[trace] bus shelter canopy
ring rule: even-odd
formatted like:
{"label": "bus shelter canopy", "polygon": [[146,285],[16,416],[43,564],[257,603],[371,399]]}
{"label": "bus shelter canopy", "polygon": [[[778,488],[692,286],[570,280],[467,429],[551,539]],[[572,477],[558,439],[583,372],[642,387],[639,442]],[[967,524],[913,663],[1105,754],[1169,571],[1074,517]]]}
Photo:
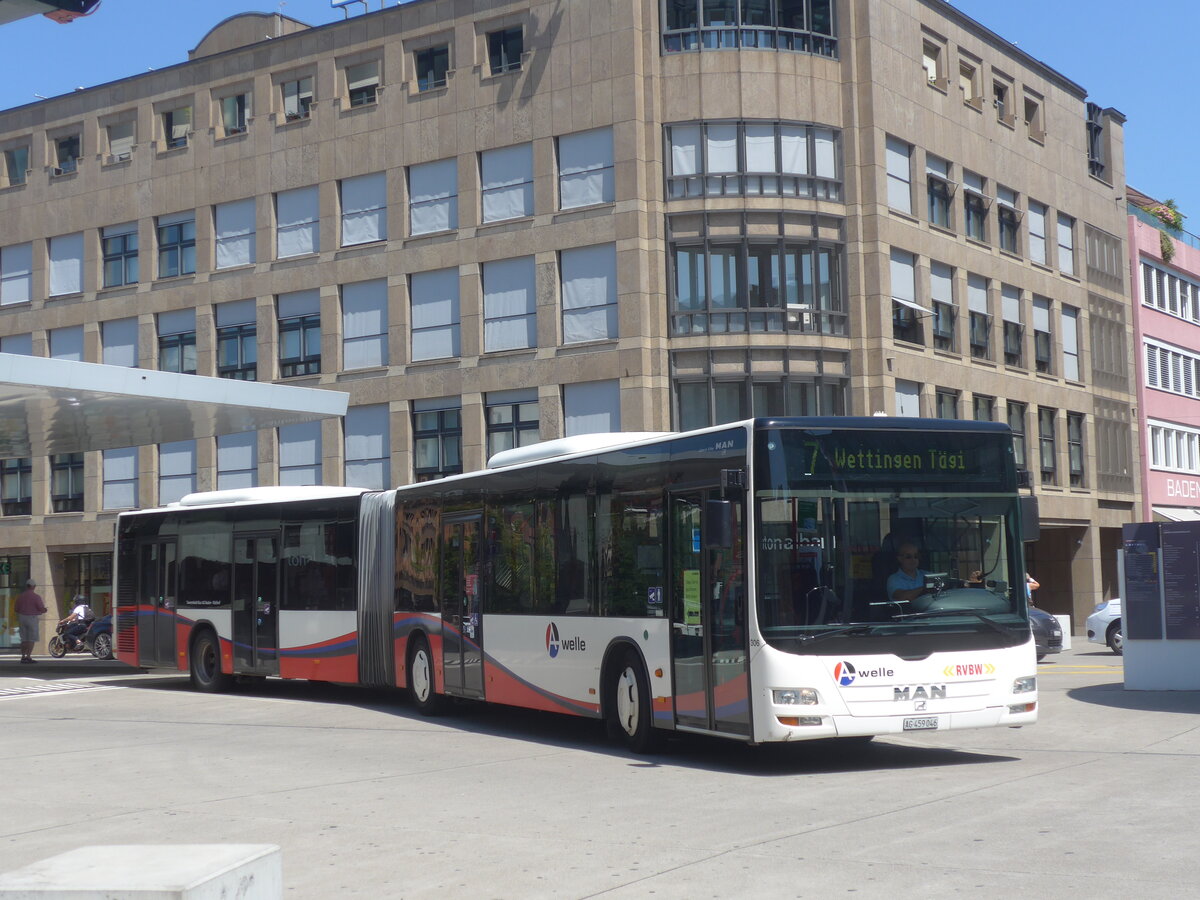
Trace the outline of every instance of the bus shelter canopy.
{"label": "bus shelter canopy", "polygon": [[131,447],[257,430],[345,415],[349,396],[343,392],[0,353],[0,459]]}

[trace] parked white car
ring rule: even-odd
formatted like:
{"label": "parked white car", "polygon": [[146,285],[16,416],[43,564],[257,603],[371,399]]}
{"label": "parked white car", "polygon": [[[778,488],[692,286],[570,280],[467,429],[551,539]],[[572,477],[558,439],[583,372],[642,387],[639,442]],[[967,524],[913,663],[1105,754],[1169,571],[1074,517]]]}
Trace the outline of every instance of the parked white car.
{"label": "parked white car", "polygon": [[1117,655],[1123,655],[1123,633],[1121,621],[1121,598],[1114,598],[1098,605],[1086,621],[1087,637],[1090,642],[1105,644]]}

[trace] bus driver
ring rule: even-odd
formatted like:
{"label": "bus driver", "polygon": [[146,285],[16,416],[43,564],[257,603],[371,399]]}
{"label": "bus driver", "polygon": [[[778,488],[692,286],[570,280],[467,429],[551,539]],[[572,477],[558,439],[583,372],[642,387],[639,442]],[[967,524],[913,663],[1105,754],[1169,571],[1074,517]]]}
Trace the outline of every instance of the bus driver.
{"label": "bus driver", "polygon": [[918,567],[919,551],[916,545],[910,542],[904,542],[899,547],[897,552],[898,570],[887,579],[886,588],[888,601],[895,603],[909,603],[930,592],[925,583],[926,573]]}

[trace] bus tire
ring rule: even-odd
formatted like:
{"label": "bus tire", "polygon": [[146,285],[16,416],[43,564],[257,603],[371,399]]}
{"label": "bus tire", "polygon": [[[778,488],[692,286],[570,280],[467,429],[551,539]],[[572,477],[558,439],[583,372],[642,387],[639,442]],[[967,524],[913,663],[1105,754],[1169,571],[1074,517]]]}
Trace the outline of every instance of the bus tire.
{"label": "bus tire", "polygon": [[221,671],[220,646],[218,638],[212,630],[205,628],[192,639],[189,657],[189,669],[191,686],[198,691],[208,693],[218,693],[228,690],[232,682],[231,677]]}
{"label": "bus tire", "polygon": [[436,691],[433,658],[428,642],[424,636],[418,635],[412,641],[408,655],[408,689],[413,702],[417,709],[422,715],[431,716],[440,711],[441,699]]}
{"label": "bus tire", "polygon": [[660,736],[652,724],[652,706],[647,675],[638,655],[631,650],[625,650],[610,671],[610,690],[608,707],[609,733],[619,739],[632,751],[639,754],[651,753],[658,748]]}

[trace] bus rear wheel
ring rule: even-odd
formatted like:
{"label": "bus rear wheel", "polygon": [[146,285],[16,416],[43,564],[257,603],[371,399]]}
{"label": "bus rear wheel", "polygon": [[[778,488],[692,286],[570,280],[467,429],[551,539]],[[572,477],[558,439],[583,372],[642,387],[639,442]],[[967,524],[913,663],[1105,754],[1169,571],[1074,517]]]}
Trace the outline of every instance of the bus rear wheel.
{"label": "bus rear wheel", "polygon": [[652,725],[652,707],[647,675],[639,657],[633,652],[627,650],[613,669],[610,677],[611,691],[608,707],[609,733],[620,740],[635,753],[644,754],[653,752],[659,746],[659,735]]}
{"label": "bus rear wheel", "polygon": [[231,683],[231,677],[221,671],[219,640],[212,631],[206,630],[198,634],[192,641],[189,665],[191,686],[196,690],[208,693],[217,693],[227,690]]}
{"label": "bus rear wheel", "polygon": [[427,639],[417,636],[409,652],[408,661],[408,689],[414,704],[422,715],[434,715],[440,709],[440,698],[436,692],[432,654]]}

